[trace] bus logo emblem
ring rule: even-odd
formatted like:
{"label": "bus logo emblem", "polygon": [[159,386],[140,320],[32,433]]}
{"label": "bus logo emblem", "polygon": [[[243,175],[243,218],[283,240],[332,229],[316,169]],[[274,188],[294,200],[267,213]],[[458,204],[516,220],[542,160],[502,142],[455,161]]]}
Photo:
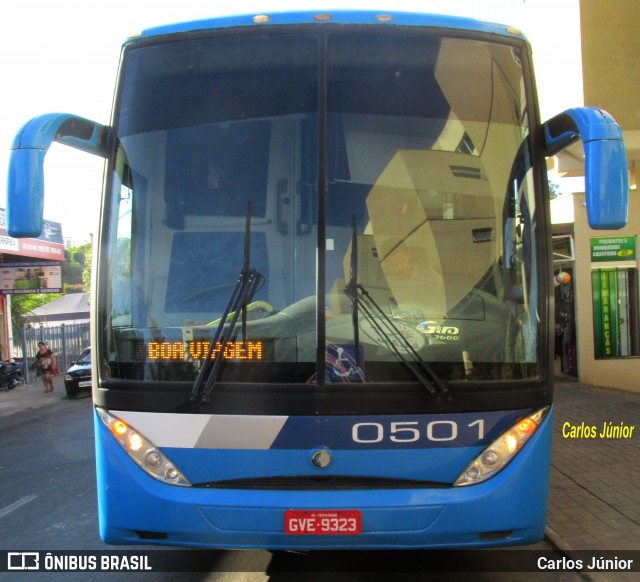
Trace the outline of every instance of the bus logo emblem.
{"label": "bus logo emblem", "polygon": [[330,465],[332,459],[330,453],[324,449],[315,451],[312,455],[311,458],[312,463],[318,468],[325,468]]}

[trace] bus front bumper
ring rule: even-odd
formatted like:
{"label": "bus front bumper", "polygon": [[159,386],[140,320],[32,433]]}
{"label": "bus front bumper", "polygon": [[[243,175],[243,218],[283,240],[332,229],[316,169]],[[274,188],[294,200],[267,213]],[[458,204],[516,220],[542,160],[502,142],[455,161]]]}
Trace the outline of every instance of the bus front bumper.
{"label": "bus front bumper", "polygon": [[[538,431],[504,470],[485,482],[466,487],[329,491],[288,491],[176,487],[155,481],[135,466],[104,429],[102,423],[96,423],[96,439],[103,439],[97,448],[98,492],[101,539],[108,544],[145,544],[208,548],[313,549],[377,549],[474,548],[531,544],[541,539],[544,533],[549,471],[552,414],[548,414]],[[337,532],[333,534],[286,532],[285,514],[292,510],[326,513],[352,511],[359,513],[360,533]]]}

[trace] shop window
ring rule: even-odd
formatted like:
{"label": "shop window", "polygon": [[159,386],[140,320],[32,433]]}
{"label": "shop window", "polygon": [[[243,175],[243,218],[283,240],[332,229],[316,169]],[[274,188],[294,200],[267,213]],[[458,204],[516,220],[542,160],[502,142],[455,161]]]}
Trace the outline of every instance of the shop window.
{"label": "shop window", "polygon": [[574,240],[572,235],[553,235],[553,258],[554,264],[571,263],[575,262]]}
{"label": "shop window", "polygon": [[638,269],[618,269],[598,269],[592,271],[594,332],[595,358],[612,358],[640,356],[640,336],[638,296]]}

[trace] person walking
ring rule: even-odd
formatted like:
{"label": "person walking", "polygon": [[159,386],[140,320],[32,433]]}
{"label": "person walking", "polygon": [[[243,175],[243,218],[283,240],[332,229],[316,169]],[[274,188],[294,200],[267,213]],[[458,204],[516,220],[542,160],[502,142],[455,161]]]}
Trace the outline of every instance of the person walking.
{"label": "person walking", "polygon": [[47,346],[44,342],[39,342],[35,365],[37,369],[37,373],[42,379],[45,394],[54,390],[53,377],[56,365],[55,362],[55,356],[51,350]]}

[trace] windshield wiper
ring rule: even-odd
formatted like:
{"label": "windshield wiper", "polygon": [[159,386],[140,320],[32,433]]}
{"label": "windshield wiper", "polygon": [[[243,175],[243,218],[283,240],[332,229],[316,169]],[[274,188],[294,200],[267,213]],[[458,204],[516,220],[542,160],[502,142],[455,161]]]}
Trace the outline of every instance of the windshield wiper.
{"label": "windshield wiper", "polygon": [[[233,333],[239,318],[242,316],[242,336],[244,341],[246,336],[247,307],[263,282],[264,277],[258,270],[250,268],[250,252],[251,234],[250,227],[252,207],[251,201],[249,201],[247,207],[244,248],[243,266],[230,298],[220,319],[214,336],[210,343],[209,348],[191,392],[190,402],[206,403],[214,389],[223,361],[222,355],[227,344],[234,339]],[[218,354],[214,360],[213,355],[215,350]]]}
{"label": "windshield wiper", "polygon": [[[352,315],[356,353],[358,357],[357,361],[359,367],[359,311],[363,313],[378,335],[399,360],[423,385],[433,396],[444,395],[451,402],[454,397],[453,389],[437,375],[415,350],[409,341],[399,330],[391,317],[389,317],[357,279],[357,237],[355,217],[354,216],[352,241],[350,281],[343,291],[352,301]],[[413,360],[406,358],[399,347],[398,343],[413,356]]]}

